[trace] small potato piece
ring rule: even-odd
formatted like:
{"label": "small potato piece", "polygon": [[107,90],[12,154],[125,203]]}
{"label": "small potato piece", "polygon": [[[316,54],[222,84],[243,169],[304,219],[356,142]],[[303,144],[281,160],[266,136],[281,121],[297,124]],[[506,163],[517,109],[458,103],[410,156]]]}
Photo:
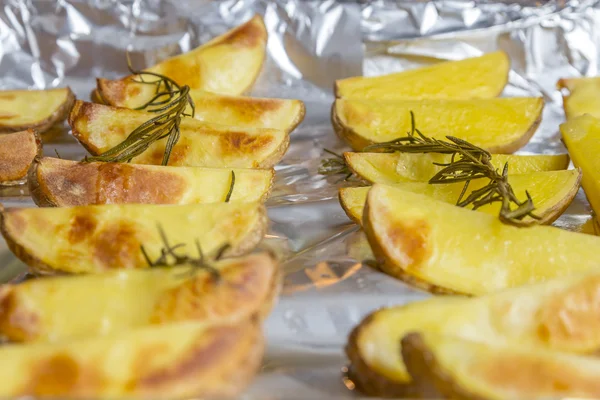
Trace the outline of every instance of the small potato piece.
{"label": "small potato piece", "polygon": [[245,320],[259,313],[263,318],[268,315],[279,288],[279,274],[277,262],[265,252],[235,259],[231,259],[210,263],[219,273],[218,279],[205,269],[194,272],[192,265],[169,268],[157,268],[72,276],[63,276],[29,280],[15,285],[8,284],[0,286],[0,334],[12,342],[61,341],[94,336],[119,333],[153,324],[166,324],[191,320],[208,322],[212,324],[233,323]]}
{"label": "small potato piece", "polygon": [[426,333],[412,333],[402,339],[402,354],[407,367],[417,386],[417,392],[424,398],[471,399],[475,400],[488,399],[513,399],[584,398],[600,398],[600,361],[595,357],[585,357],[564,353],[514,346],[499,345],[494,343],[479,343],[450,336],[445,336]]}
{"label": "small potato piece", "polygon": [[[446,164],[452,159],[450,155],[431,153],[427,154],[407,153],[375,153],[345,152],[344,158],[349,168],[361,178],[371,183],[380,183],[389,184],[414,181],[419,182],[426,182],[443,168],[433,163]],[[509,163],[509,174],[523,174],[544,171],[551,171],[567,169],[569,162],[568,154],[554,155],[512,155],[492,154],[491,164],[501,171],[506,163]]]}
{"label": "small potato piece", "polygon": [[57,123],[62,122],[67,116],[76,98],[69,87],[65,88],[44,90],[26,90],[0,91],[0,132],[15,132],[30,129],[34,129],[39,133],[43,133]]}
{"label": "small potato piece", "polygon": [[384,100],[413,98],[418,99],[438,98],[443,99],[466,99],[489,98],[498,96],[503,90],[508,81],[508,75],[510,68],[510,61],[507,55],[500,51],[485,54],[481,57],[469,58],[458,61],[443,62],[425,67],[387,75],[372,77],[354,77],[335,81],[335,97],[344,98]]}
{"label": "small potato piece", "polygon": [[212,256],[227,243],[231,246],[225,253],[229,256],[241,255],[253,249],[261,240],[266,229],[267,220],[265,208],[260,202],[250,203],[224,203],[181,205],[111,205],[56,208],[12,208],[3,210],[0,228],[8,246],[15,255],[37,272],[99,273],[112,269],[145,268],[148,264],[140,249],[142,245],[152,260],[158,259],[165,245],[161,239],[158,227],[162,228],[171,244],[185,243],[187,251],[196,251],[194,241],[198,241],[206,255]]}
{"label": "small potato piece", "polygon": [[577,117],[585,114],[589,114],[596,118],[600,118],[600,77],[593,77],[589,78],[586,77],[582,78],[575,78],[561,79],[557,84],[557,88],[568,90],[568,94],[563,95],[563,106],[567,119]]}
{"label": "small potato piece", "polygon": [[581,354],[597,353],[600,349],[600,272],[592,273],[554,279],[538,284],[519,287],[479,297],[469,298],[454,296],[437,297],[401,306],[381,309],[369,314],[350,334],[346,350],[354,372],[352,378],[363,391],[370,395],[384,397],[416,397],[417,393],[400,355],[394,356],[398,351],[399,340],[410,332],[419,331],[457,336],[476,341],[494,343],[500,345],[515,345]]}
{"label": "small potato piece", "polygon": [[232,325],[209,325],[197,322],[188,322],[146,327],[122,333],[78,340],[55,343],[15,344],[0,347],[0,369],[3,373],[3,378],[0,382],[0,397],[7,398],[34,397],[39,398],[112,398],[152,399],[161,398],[223,398],[236,397],[249,383],[259,369],[264,349],[264,342],[258,320],[248,320]]}
{"label": "small potato piece", "polygon": [[10,185],[23,183],[27,177],[27,173],[35,157],[42,154],[42,142],[38,134],[33,130],[29,130],[7,134],[0,134],[0,185]]}
{"label": "small potato piece", "polygon": [[[187,85],[192,89],[199,89],[221,94],[238,95],[249,91],[260,73],[265,56],[265,51],[268,34],[262,18],[257,15],[247,22],[219,36],[189,52],[168,59],[144,70],[166,76],[176,81],[180,85]],[[106,104],[120,107],[135,108],[141,106],[153,98],[155,94],[155,86],[133,82],[139,80],[139,76],[130,75],[119,80],[98,79],[97,85],[99,98]],[[145,81],[151,82],[150,78],[144,77]]]}
{"label": "small potato piece", "polygon": [[[527,190],[531,196],[535,207],[535,214],[540,217],[539,224],[550,224],[560,216],[573,200],[579,189],[582,174],[580,170],[563,170],[561,171],[549,171],[518,175],[509,174],[509,181],[519,201],[525,201],[527,197],[525,191]],[[455,205],[464,187],[464,183],[458,183],[439,185],[435,185],[419,182],[405,182],[392,185],[408,192],[419,193],[438,200]],[[357,188],[340,188],[339,193],[340,203],[350,219],[357,223],[362,224],[363,209],[370,187],[359,187]],[[493,203],[481,207],[476,210],[497,216],[501,207],[500,203]],[[489,183],[489,179],[479,179],[471,181],[465,196]],[[525,221],[530,221],[531,217],[526,217]]]}
{"label": "small potato piece", "polygon": [[584,115],[569,120],[560,126],[563,140],[572,158],[574,165],[582,169],[583,173],[582,185],[588,200],[597,215],[600,215],[600,120],[588,115]]}
{"label": "small potato piece", "polygon": [[382,264],[383,271],[410,284],[434,293],[453,293],[479,295],[503,289],[589,271],[600,268],[600,261],[596,255],[600,248],[600,237],[571,232],[548,226],[532,226],[525,229],[503,224],[498,217],[457,207],[420,194],[413,193],[391,186],[375,184],[368,194],[363,219],[363,227],[376,257]]}
{"label": "small potato piece", "polygon": [[[169,161],[169,166],[195,166],[219,168],[272,168],[283,157],[289,145],[289,136],[286,131],[262,128],[245,128],[202,122],[192,118],[183,118],[180,125],[181,137],[173,149]],[[92,155],[98,155],[116,146],[125,140],[136,128],[157,115],[151,113],[77,101],[69,116],[69,123],[72,128],[73,135]],[[160,165],[163,158],[167,137],[152,144],[145,152],[132,159],[132,163],[143,164]]]}
{"label": "small potato piece", "polygon": [[411,110],[414,114],[416,127],[426,136],[442,140],[449,136],[457,137],[494,153],[510,154],[527,144],[541,121],[544,103],[542,98],[509,98],[466,100],[416,100],[374,101],[337,99],[332,110],[332,123],[337,134],[355,150],[360,151],[370,144],[385,142],[404,136],[411,131]]}
{"label": "small potato piece", "polygon": [[192,167],[173,167],[120,163],[103,163],[95,162],[87,163],[44,157],[36,160],[30,171],[28,183],[33,200],[40,206],[76,206],[80,205],[142,203],[147,204],[190,204],[222,202],[226,199],[232,183],[232,171],[235,175],[230,201],[264,201],[270,191],[275,170],[227,169]]}

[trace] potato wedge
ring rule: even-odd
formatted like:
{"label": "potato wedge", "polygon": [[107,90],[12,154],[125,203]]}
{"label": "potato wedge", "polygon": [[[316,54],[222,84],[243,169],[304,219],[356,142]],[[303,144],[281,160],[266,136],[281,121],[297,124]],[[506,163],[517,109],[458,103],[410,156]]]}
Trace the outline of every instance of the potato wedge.
{"label": "potato wedge", "polygon": [[52,89],[46,90],[26,90],[0,91],[0,133],[22,131],[28,129],[34,129],[39,133],[45,132],[55,124],[63,121],[67,116],[76,98],[68,86],[67,88]]}
{"label": "potato wedge", "polygon": [[[561,171],[548,171],[517,175],[509,174],[509,182],[520,201],[525,201],[527,197],[525,191],[528,190],[536,208],[535,214],[541,218],[539,222],[543,224],[550,224],[560,216],[573,200],[579,189],[582,174],[580,170],[563,170]],[[392,185],[406,191],[422,194],[435,199],[455,205],[464,187],[464,183],[458,183],[439,185],[435,185],[419,182],[405,182]],[[349,187],[339,189],[339,200],[348,217],[358,224],[362,225],[363,210],[370,187]],[[493,203],[481,207],[477,210],[488,214],[497,216],[501,207],[500,203]],[[471,181],[467,194],[484,186],[489,183],[489,179],[478,179]]]}
{"label": "potato wedge", "polygon": [[190,321],[205,321],[213,324],[234,323],[245,320],[257,314],[267,317],[279,289],[279,268],[274,258],[265,253],[211,263],[219,273],[219,280],[206,270],[193,271],[191,265],[169,268],[157,268],[72,276],[63,276],[30,280],[14,285],[8,284],[0,286],[0,335],[13,342],[61,341],[123,332],[148,325]]}
{"label": "potato wedge", "polygon": [[253,249],[261,240],[266,229],[267,219],[263,204],[256,203],[220,203],[173,206],[169,205],[112,205],[59,208],[11,208],[3,210],[0,228],[8,246],[15,255],[37,272],[93,273],[122,268],[144,268],[148,265],[139,247],[143,245],[152,260],[158,259],[164,246],[157,225],[162,228],[171,244],[187,244],[187,250],[197,257],[194,242],[198,241],[207,255],[213,255],[227,242],[230,246],[226,254],[230,256],[241,255]]}
{"label": "potato wedge", "polygon": [[246,387],[260,366],[264,348],[260,326],[256,320],[252,320],[233,325],[213,326],[197,322],[189,322],[142,328],[123,333],[79,340],[54,343],[17,344],[0,347],[0,367],[4,377],[0,382],[0,396],[6,398],[31,396],[38,398],[192,398],[235,397]]}
{"label": "potato wedge", "polygon": [[553,279],[539,284],[529,285],[474,298],[451,296],[437,297],[401,306],[381,309],[369,314],[350,334],[346,350],[352,365],[352,379],[364,393],[374,396],[387,397],[409,397],[418,395],[398,351],[398,345],[402,337],[411,332],[418,331],[457,336],[475,341],[494,343],[500,345],[510,344],[534,348],[585,354],[597,353],[600,348],[600,326],[598,297],[600,293],[600,272]]}
{"label": "potato wedge", "polygon": [[[170,166],[194,166],[222,168],[272,168],[283,157],[289,145],[289,136],[286,131],[262,128],[243,128],[202,122],[192,118],[185,118],[180,122],[181,137],[173,149],[169,162]],[[130,133],[143,123],[156,115],[149,113],[77,101],[69,116],[69,123],[72,128],[73,135],[91,154],[96,155],[108,150],[124,141]],[[160,165],[162,161],[167,137],[153,144],[143,153],[133,159],[132,163]]]}
{"label": "potato wedge", "polygon": [[489,98],[498,96],[503,90],[508,81],[508,75],[510,68],[510,61],[507,55],[500,51],[485,54],[481,57],[469,58],[458,61],[444,62],[425,67],[392,74],[374,77],[354,77],[335,81],[335,95],[339,98],[372,99],[381,100],[413,98],[418,99],[439,98],[462,99]]}
{"label": "potato wedge", "polygon": [[534,226],[523,229],[504,224],[497,217],[464,209],[421,195],[390,186],[375,184],[369,192],[363,216],[363,227],[376,257],[382,264],[383,271],[410,284],[434,293],[453,293],[478,295],[525,284],[538,282],[557,277],[562,277],[596,269],[600,270],[600,261],[595,255],[600,248],[600,237],[566,231],[557,228],[544,226]]}
{"label": "potato wedge", "polygon": [[24,131],[0,135],[0,185],[11,185],[24,183],[27,177],[27,173],[36,156],[42,155],[42,141],[38,134],[32,128]]}
{"label": "potato wedge", "polygon": [[488,343],[484,344],[454,337],[424,333],[413,333],[402,339],[402,354],[408,369],[413,378],[419,394],[423,398],[472,399],[504,399],[513,398],[542,399],[571,397],[576,398],[600,398],[600,361],[595,357],[587,357],[558,352]]}
{"label": "potato wedge", "polygon": [[560,126],[562,137],[567,148],[575,165],[583,170],[583,176],[582,183],[586,196],[597,215],[600,215],[600,120],[588,115],[584,115],[569,120]]}
{"label": "potato wedge", "polygon": [[[389,184],[413,181],[420,182],[426,182],[442,169],[433,163],[447,163],[452,159],[450,155],[431,153],[427,154],[399,153],[375,153],[345,152],[344,158],[349,168],[359,177],[371,183],[382,183]],[[544,171],[551,171],[567,169],[570,157],[566,154],[556,155],[510,155],[494,154],[490,162],[500,171],[508,161],[510,174],[523,174]]]}
{"label": "potato wedge", "polygon": [[600,92],[600,77],[593,77],[591,78],[571,78],[559,80],[557,84],[558,89],[568,91],[563,96],[563,106],[567,119],[577,117],[585,114],[589,114],[600,119],[600,99],[597,97]]}
{"label": "potato wedge", "polygon": [[544,104],[541,98],[516,98],[509,98],[466,100],[422,100],[372,101],[339,99],[335,101],[332,111],[332,124],[337,135],[355,150],[360,151],[370,144],[390,141],[402,136],[411,131],[411,110],[414,114],[416,127],[428,137],[443,139],[447,136],[458,137],[494,153],[512,153],[526,144],[530,139],[540,123]]}
{"label": "potato wedge", "polygon": [[[219,36],[189,52],[168,59],[144,70],[167,76],[181,85],[187,85],[192,89],[200,89],[216,93],[231,95],[238,95],[249,91],[260,73],[265,56],[267,33],[262,17],[256,15],[247,22]],[[97,79],[98,94],[104,103],[115,106],[134,108],[141,106],[151,99],[155,93],[155,86],[133,82],[140,77],[131,75],[118,80]],[[145,81],[152,81],[146,77]]]}
{"label": "potato wedge", "polygon": [[119,163],[102,163],[96,162],[86,163],[47,157],[36,159],[29,173],[29,190],[35,203],[40,206],[77,206],[81,205],[138,203],[151,204],[188,204],[224,202],[231,186],[232,171],[235,175],[235,180],[229,201],[264,201],[270,192],[275,170],[224,169],[193,167],[172,167]]}

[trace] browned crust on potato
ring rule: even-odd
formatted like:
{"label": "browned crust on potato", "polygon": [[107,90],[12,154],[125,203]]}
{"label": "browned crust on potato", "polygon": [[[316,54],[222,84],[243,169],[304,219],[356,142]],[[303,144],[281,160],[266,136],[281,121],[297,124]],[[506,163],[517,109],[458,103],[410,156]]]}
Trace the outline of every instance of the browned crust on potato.
{"label": "browned crust on potato", "polygon": [[91,102],[99,104],[106,104],[102,97],[101,96],[99,91],[95,88],[90,92],[90,96]]}
{"label": "browned crust on potato", "polygon": [[54,207],[58,206],[55,200],[51,198],[52,192],[45,186],[43,178],[39,176],[38,168],[42,157],[35,157],[28,171],[27,178],[28,189],[34,203],[40,207]]}
{"label": "browned crust on potato", "polygon": [[66,87],[67,93],[66,99],[50,116],[45,119],[35,123],[15,126],[4,126],[0,124],[0,133],[5,133],[22,131],[28,129],[34,129],[40,134],[45,132],[54,125],[64,120],[68,114],[75,101],[75,96],[69,87]]}
{"label": "browned crust on potato", "polygon": [[35,158],[41,155],[43,151],[42,146],[42,140],[36,131],[32,129],[23,131],[0,135],[0,153],[3,157],[0,157],[0,186],[5,185],[12,185],[24,183],[28,171]]}
{"label": "browned crust on potato", "polygon": [[267,231],[269,221],[266,208],[262,203],[258,209],[258,222],[254,229],[249,232],[242,240],[240,244],[235,248],[231,248],[222,253],[226,257],[234,257],[243,255],[248,253],[258,246],[264,237]]}
{"label": "browned crust on potato", "polygon": [[289,147],[290,143],[290,136],[286,133],[280,145],[275,150],[272,154],[262,160],[262,161],[258,162],[254,168],[265,169],[270,169],[279,163],[286,153]]}

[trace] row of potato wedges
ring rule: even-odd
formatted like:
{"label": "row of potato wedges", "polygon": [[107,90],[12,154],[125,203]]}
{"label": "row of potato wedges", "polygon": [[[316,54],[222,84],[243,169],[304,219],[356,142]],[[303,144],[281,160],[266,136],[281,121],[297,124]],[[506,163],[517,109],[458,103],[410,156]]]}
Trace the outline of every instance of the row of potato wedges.
{"label": "row of potato wedges", "polygon": [[[355,151],[343,154],[344,162],[352,173],[372,186],[340,188],[340,203],[350,218],[362,227],[380,269],[414,287],[445,296],[372,312],[351,333],[345,350],[351,363],[349,374],[357,389],[367,395],[381,397],[474,399],[600,397],[600,363],[594,355],[600,346],[598,311],[600,237],[547,226],[563,213],[582,185],[594,211],[600,212],[600,123],[599,78],[561,79],[559,87],[571,90],[563,99],[568,121],[559,128],[576,169],[568,169],[569,155],[508,155],[528,143],[540,121],[544,101],[537,98],[492,98],[502,93],[510,67],[506,55],[498,51],[480,57],[379,77],[338,80],[331,119],[335,130]],[[508,162],[510,183],[518,197],[525,200],[527,189],[533,200],[539,226],[517,227],[506,225],[497,218],[500,204],[490,204],[473,211],[455,206],[465,184],[432,185],[426,182],[450,162],[450,154],[373,153],[363,151],[367,145],[393,140],[412,130],[410,112],[414,113],[417,126],[426,136],[441,139],[450,134],[493,152],[491,162],[499,171]],[[472,181],[469,190],[476,190],[487,184],[486,178]]]}

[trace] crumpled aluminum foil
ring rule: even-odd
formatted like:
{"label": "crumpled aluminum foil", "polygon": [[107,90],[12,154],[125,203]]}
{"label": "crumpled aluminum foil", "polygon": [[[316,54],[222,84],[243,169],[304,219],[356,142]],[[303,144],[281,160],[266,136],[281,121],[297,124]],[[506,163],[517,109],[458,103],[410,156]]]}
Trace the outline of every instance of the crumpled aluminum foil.
{"label": "crumpled aluminum foil", "polygon": [[[560,93],[554,88],[558,78],[597,74],[600,45],[600,6],[594,1],[495,1],[480,2],[459,0],[416,1],[256,0],[87,0],[0,0],[0,89],[25,88],[45,88],[69,85],[80,99],[88,100],[96,77],[114,78],[127,74],[124,51],[130,51],[135,67],[145,67],[172,55],[189,50],[260,12],[269,31],[268,58],[252,94],[269,97],[298,98],[307,103],[307,118],[293,134],[291,147],[277,170],[275,188],[268,204],[272,226],[263,244],[281,254],[286,277],[280,302],[265,325],[269,345],[263,371],[243,397],[248,399],[337,398],[356,398],[341,376],[346,361],[342,351],[349,330],[369,312],[379,307],[414,301],[428,296],[360,263],[371,254],[363,233],[346,218],[337,200],[338,179],[316,174],[325,147],[338,152],[348,148],[334,136],[329,120],[333,80],[356,75],[377,75],[412,68],[440,60],[455,60],[502,48],[511,56],[512,70],[506,96],[543,96],[546,101],[542,124],[532,140],[520,153],[547,154],[564,152],[557,126],[564,120]],[[59,153],[63,158],[80,159],[85,153],[64,127],[45,135],[45,154]],[[590,216],[590,207],[581,192],[556,226],[580,231]],[[26,268],[0,243],[0,281],[18,278]],[[0,201],[6,206],[33,206],[24,187],[0,188]]]}

